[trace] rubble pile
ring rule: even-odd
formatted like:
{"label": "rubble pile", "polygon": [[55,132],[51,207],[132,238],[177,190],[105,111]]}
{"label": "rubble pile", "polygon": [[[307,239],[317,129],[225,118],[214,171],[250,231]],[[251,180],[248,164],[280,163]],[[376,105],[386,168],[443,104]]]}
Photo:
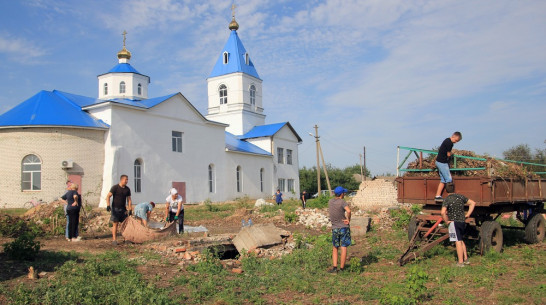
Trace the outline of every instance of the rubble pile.
{"label": "rubble pile", "polygon": [[[524,167],[515,163],[507,162],[485,156],[478,155],[471,151],[452,149],[453,154],[457,155],[482,158],[486,159],[485,161],[480,160],[457,158],[457,168],[476,168],[485,167],[485,170],[477,170],[451,171],[452,175],[463,176],[482,176],[508,178],[537,178],[537,176]],[[407,167],[409,169],[436,169],[435,161],[436,155],[431,154],[427,157],[423,158],[421,166],[418,159],[409,163]],[[406,172],[404,175],[409,177],[413,176],[428,177],[434,177],[438,176],[438,172],[436,170],[431,172]],[[452,158],[450,161],[450,167],[454,168],[454,162]]]}
{"label": "rubble pile", "polygon": [[305,226],[309,228],[319,229],[325,226],[329,228],[331,227],[330,221],[326,211],[319,209],[306,209],[298,208],[295,212],[298,217],[297,223]]}

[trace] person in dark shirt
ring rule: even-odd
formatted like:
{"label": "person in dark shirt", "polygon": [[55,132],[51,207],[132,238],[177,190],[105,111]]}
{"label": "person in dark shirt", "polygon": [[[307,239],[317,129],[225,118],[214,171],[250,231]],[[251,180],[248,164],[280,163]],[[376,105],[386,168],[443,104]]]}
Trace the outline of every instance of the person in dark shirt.
{"label": "person in dark shirt", "polygon": [[449,168],[449,159],[452,155],[452,150],[454,143],[459,142],[462,138],[462,134],[456,130],[450,138],[446,138],[442,143],[439,149],[437,157],[435,163],[439,171],[440,178],[440,182],[438,186],[437,191],[435,198],[435,202],[442,202],[442,194],[444,187],[446,183],[452,183],[452,177]]}
{"label": "person in dark shirt", "polygon": [[306,208],[306,203],[309,198],[310,198],[310,194],[305,190],[304,189],[303,193],[302,193],[300,198],[301,198],[303,210],[304,209]]}
{"label": "person in dark shirt", "polygon": [[[117,239],[116,239],[118,224],[124,221],[127,216],[127,210],[129,211],[129,215],[131,214],[132,208],[131,191],[127,185],[128,179],[128,175],[121,175],[120,182],[112,187],[106,198],[107,207],[107,211],[111,211],[111,216],[110,221],[114,222],[113,223],[112,232],[113,240],[112,242],[115,246],[117,243]],[[110,201],[111,196],[113,200],[111,205]],[[127,209],[126,204],[129,208]]]}
{"label": "person in dark shirt", "polygon": [[78,189],[78,184],[72,183],[68,192],[61,197],[61,199],[67,202],[67,206],[66,210],[68,217],[68,223],[69,227],[68,230],[68,234],[67,241],[78,241],[76,234],[78,226],[79,218],[79,214],[81,206],[81,198],[77,191]]}
{"label": "person in dark shirt", "polygon": [[[462,195],[454,193],[454,188],[446,188],[448,195],[443,201],[441,211],[442,219],[448,224],[450,240],[455,242],[458,260],[457,267],[463,267],[469,263],[466,248],[463,239],[463,235],[466,224],[466,218],[470,217],[475,207],[475,202]],[[469,205],[468,212],[464,213],[464,206],[468,203]]]}

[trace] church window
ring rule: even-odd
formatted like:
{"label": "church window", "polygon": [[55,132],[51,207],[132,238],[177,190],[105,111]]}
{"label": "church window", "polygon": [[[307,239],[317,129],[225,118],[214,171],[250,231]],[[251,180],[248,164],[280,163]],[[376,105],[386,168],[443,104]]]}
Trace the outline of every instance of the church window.
{"label": "church window", "polygon": [[284,149],[282,148],[277,148],[277,154],[278,162],[279,164],[283,164],[284,162]]}
{"label": "church window", "polygon": [[292,162],[292,153],[293,151],[289,149],[287,149],[286,152],[286,164],[290,164],[291,166]]}
{"label": "church window", "polygon": [[140,193],[141,192],[142,182],[142,162],[140,159],[136,159],[134,163],[134,189],[136,193]]}
{"label": "church window", "polygon": [[182,152],[182,139],[183,133],[181,132],[176,131],[172,131],[172,151],[175,152]]}
{"label": "church window", "polygon": [[250,103],[251,105],[255,105],[256,99],[256,87],[253,85],[251,85],[250,88],[249,93],[250,91]]}
{"label": "church window", "polygon": [[264,192],[264,170],[262,167],[260,170],[260,188],[261,192]]}
{"label": "church window", "polygon": [[104,95],[108,95],[108,84],[106,83],[104,83],[104,88],[103,92],[104,90]]}
{"label": "church window", "polygon": [[278,189],[282,192],[286,191],[285,190],[285,179],[279,178],[278,181]]}
{"label": "church window", "polygon": [[294,179],[287,179],[287,184],[288,190],[286,191],[290,192],[294,192]]}
{"label": "church window", "polygon": [[248,65],[249,65],[249,54],[247,53],[245,53],[245,64]]}
{"label": "church window", "polygon": [[236,171],[236,186],[237,192],[241,192],[242,190],[242,175],[241,166],[237,166]]}
{"label": "church window", "polygon": [[120,81],[119,93],[122,94],[126,92],[126,85],[124,81],[122,81],[121,83]]}
{"label": "church window", "polygon": [[138,95],[142,95],[142,86],[143,85],[139,84],[138,83],[137,90]]}
{"label": "church window", "polygon": [[35,155],[30,154],[24,157],[22,161],[22,172],[21,187],[23,191],[32,191],[41,190],[41,160]]}
{"label": "church window", "polygon": [[209,191],[210,193],[214,193],[215,191],[215,187],[214,183],[215,181],[214,172],[214,168],[213,164],[209,164],[208,169],[208,177]]}
{"label": "church window", "polygon": [[223,54],[223,64],[228,64],[229,54],[226,50]]}
{"label": "church window", "polygon": [[222,84],[219,88],[220,104],[227,104],[227,89],[226,85]]}

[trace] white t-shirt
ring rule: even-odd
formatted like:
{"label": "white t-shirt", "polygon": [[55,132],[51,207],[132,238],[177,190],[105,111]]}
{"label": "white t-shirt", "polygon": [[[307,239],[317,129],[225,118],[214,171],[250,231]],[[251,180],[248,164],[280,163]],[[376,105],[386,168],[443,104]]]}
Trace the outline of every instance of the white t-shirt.
{"label": "white t-shirt", "polygon": [[[178,205],[179,201],[181,204],[183,200],[182,196],[178,195],[176,199],[173,200],[171,195],[169,195],[166,199],[166,201],[169,205],[171,209],[172,212],[176,213],[178,210]],[[185,209],[182,203],[181,210]]]}

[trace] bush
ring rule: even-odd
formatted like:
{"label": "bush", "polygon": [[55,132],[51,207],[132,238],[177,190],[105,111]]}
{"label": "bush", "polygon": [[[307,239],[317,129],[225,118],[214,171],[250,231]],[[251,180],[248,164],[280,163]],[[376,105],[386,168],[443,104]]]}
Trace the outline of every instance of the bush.
{"label": "bush", "polygon": [[393,228],[398,229],[404,229],[408,227],[409,223],[410,220],[412,216],[406,209],[402,208],[398,209],[395,209],[390,211],[390,215],[394,220]]}
{"label": "bush", "polygon": [[23,260],[33,260],[39,252],[40,248],[40,242],[33,240],[35,239],[35,235],[29,232],[25,232],[12,242],[3,244],[4,251],[10,259]]}
{"label": "bush", "polygon": [[331,198],[330,196],[321,195],[314,199],[311,199],[307,201],[306,207],[311,208],[316,208],[320,209],[328,207],[328,203]]}
{"label": "bush", "polygon": [[289,223],[295,223],[297,221],[298,217],[295,213],[291,212],[292,213],[286,213],[284,216],[285,221]]}

